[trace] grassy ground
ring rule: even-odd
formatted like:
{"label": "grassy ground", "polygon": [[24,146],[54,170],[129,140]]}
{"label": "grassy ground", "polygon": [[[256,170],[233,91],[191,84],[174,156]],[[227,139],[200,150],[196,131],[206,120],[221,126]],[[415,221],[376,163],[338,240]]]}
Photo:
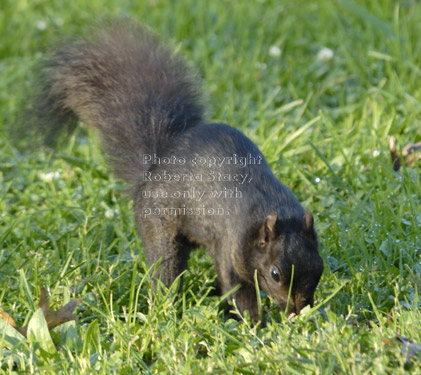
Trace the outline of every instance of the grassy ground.
{"label": "grassy ground", "polygon": [[[22,326],[28,323],[36,309],[41,282],[49,290],[53,310],[72,299],[85,298],[76,311],[78,319],[51,335],[58,346],[58,354],[50,355],[38,347],[42,342],[21,339],[11,345],[4,333],[0,337],[0,373],[123,374],[143,373],[312,374],[350,373],[355,374],[421,374],[420,353],[405,365],[406,354],[395,333],[421,343],[421,207],[420,168],[406,168],[394,173],[388,151],[388,135],[396,136],[399,146],[421,139],[421,4],[414,0],[325,1],[196,1],[115,1],[1,0],[0,13],[0,305]],[[186,55],[203,77],[211,119],[230,123],[243,131],[258,144],[276,173],[314,213],[326,270],[315,295],[319,308],[288,320],[267,297],[262,300],[268,311],[268,328],[257,330],[248,323],[229,319],[218,296],[211,295],[216,280],[210,259],[202,249],[192,256],[182,296],[174,303],[164,295],[153,296],[145,270],[141,241],[136,236],[129,199],[124,194],[125,185],[110,175],[94,135],[78,132],[57,157],[43,151],[21,154],[9,138],[23,105],[22,100],[30,90],[34,67],[46,46],[71,33],[84,33],[101,19],[123,14],[150,25]],[[317,55],[324,46],[333,50],[333,58],[322,61]]]}

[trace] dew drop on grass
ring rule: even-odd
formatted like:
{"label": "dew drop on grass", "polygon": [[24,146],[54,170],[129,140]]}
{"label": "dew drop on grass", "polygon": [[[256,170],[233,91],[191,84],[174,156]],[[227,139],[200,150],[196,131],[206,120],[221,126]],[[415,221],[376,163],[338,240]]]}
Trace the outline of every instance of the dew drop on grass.
{"label": "dew drop on grass", "polygon": [[326,47],[322,47],[324,48],[321,48],[317,55],[317,59],[322,62],[326,62],[331,61],[334,56],[334,51],[331,49]]}
{"label": "dew drop on grass", "polygon": [[36,27],[40,30],[44,30],[48,27],[47,26],[46,22],[45,22],[41,20],[39,20],[38,22],[37,20]]}
{"label": "dew drop on grass", "polygon": [[269,56],[275,58],[275,57],[279,57],[280,56],[282,51],[281,50],[278,46],[274,45],[272,45],[269,50]]}

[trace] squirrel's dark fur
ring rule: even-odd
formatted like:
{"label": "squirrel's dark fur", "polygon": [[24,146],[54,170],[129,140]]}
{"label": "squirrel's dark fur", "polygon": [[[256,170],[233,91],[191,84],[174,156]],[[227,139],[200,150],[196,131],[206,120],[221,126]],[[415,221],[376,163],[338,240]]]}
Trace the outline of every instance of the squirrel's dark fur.
{"label": "squirrel's dark fur", "polygon": [[176,55],[147,30],[140,26],[124,26],[120,24],[101,29],[91,40],[76,40],[65,44],[50,54],[42,72],[43,91],[36,103],[33,115],[33,125],[48,143],[53,143],[62,131],[73,126],[78,117],[96,128],[115,174],[131,184],[138,232],[142,239],[149,264],[160,261],[159,271],[161,279],[168,287],[186,267],[189,252],[199,246],[205,247],[212,257],[222,293],[229,291],[238,284],[242,285],[232,296],[241,312],[248,310],[252,319],[258,320],[258,312],[254,276],[256,270],[259,287],[272,296],[284,308],[290,292],[289,310],[298,313],[303,306],[313,303],[313,295],[323,270],[311,213],[303,208],[289,189],[276,179],[258,148],[238,130],[223,124],[204,124],[198,80],[180,56]]}

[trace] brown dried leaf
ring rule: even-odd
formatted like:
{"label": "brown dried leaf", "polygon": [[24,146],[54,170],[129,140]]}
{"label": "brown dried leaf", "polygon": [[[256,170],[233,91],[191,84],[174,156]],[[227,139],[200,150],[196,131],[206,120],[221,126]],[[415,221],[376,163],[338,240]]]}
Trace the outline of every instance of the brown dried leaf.
{"label": "brown dried leaf", "polygon": [[393,346],[392,342],[390,340],[386,339],[382,339],[382,342],[387,345],[392,346]]}
{"label": "brown dried leaf", "polygon": [[77,319],[73,313],[74,309],[82,302],[83,298],[76,300],[72,300],[58,310],[54,311],[49,308],[49,300],[44,287],[41,287],[40,293],[40,297],[39,306],[42,310],[44,314],[49,330],[51,330],[60,325],[66,322]]}
{"label": "brown dried leaf", "polygon": [[[57,310],[51,310],[49,306],[49,301],[48,296],[43,286],[41,286],[39,303],[38,307],[42,309],[48,328],[50,331],[56,327],[67,322],[73,320],[77,320],[73,312],[76,307],[82,302],[83,298],[76,300],[72,300],[64,306]],[[23,327],[18,327],[11,316],[6,312],[0,309],[1,316],[3,320],[7,322],[19,332],[26,337],[27,335],[27,326]]]}
{"label": "brown dried leaf", "polygon": [[12,327],[17,328],[16,324],[13,319],[6,311],[0,310],[0,312],[2,319],[12,326]]}
{"label": "brown dried leaf", "polygon": [[409,143],[403,148],[402,153],[402,157],[398,154],[396,146],[396,139],[392,135],[389,139],[389,147],[391,154],[392,161],[394,171],[398,171],[402,165],[402,158],[405,165],[412,167],[414,167],[417,161],[421,159],[421,153],[417,153],[415,152],[421,150],[421,142],[415,143]]}

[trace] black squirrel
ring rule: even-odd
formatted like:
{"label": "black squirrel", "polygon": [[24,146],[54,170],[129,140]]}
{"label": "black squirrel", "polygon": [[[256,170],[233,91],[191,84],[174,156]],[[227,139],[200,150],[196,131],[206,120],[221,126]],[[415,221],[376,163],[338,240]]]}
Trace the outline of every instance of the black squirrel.
{"label": "black squirrel", "polygon": [[159,261],[159,276],[168,287],[186,267],[190,251],[199,246],[206,248],[213,260],[221,292],[226,293],[237,285],[242,285],[229,298],[235,300],[240,312],[248,311],[253,321],[259,320],[254,274],[256,270],[259,287],[270,295],[284,308],[288,305],[289,311],[297,313],[306,305],[312,305],[314,292],[323,271],[323,262],[318,253],[318,243],[310,211],[302,207],[292,192],[275,177],[262,154],[253,142],[236,129],[224,124],[205,124],[199,79],[191,71],[185,60],[165,45],[151,32],[142,26],[125,25],[121,22],[101,29],[90,40],[76,39],[68,42],[52,51],[45,63],[41,73],[42,91],[31,114],[33,129],[44,137],[45,143],[54,144],[61,134],[74,128],[79,117],[98,130],[103,147],[115,174],[130,184],[138,233],[143,241],[148,263],[151,265]]}

